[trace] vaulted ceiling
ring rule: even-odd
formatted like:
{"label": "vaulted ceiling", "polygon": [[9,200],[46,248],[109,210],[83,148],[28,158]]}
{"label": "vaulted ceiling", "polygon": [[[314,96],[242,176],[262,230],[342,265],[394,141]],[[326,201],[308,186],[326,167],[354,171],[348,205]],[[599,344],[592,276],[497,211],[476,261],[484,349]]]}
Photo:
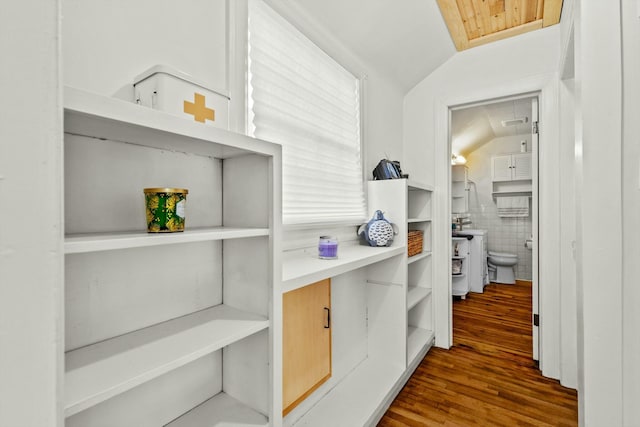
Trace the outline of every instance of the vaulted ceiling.
{"label": "vaulted ceiling", "polygon": [[[371,67],[379,71],[405,92],[413,87],[456,53],[456,49],[461,50],[556,23],[560,17],[562,0],[349,0],[278,0],[285,8],[298,9],[333,35]],[[452,23],[452,17],[458,17],[459,23]]]}
{"label": "vaulted ceiling", "polygon": [[[513,100],[501,101],[452,111],[451,122],[451,131],[452,153],[459,154],[466,156],[481,146],[496,138],[511,136],[531,134],[532,104],[532,98],[522,98]],[[522,119],[522,123],[518,123],[513,119]]]}
{"label": "vaulted ceiling", "polygon": [[369,65],[384,74],[406,92],[455,54],[456,50],[436,2],[432,0],[401,0],[397,1],[383,0],[296,0],[291,7],[299,7],[318,24],[327,30]]}

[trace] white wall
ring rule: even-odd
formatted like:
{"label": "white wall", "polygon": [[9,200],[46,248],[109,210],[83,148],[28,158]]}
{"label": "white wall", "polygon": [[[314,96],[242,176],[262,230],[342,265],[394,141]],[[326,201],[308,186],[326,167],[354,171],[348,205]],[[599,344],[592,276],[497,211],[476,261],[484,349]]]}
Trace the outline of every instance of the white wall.
{"label": "white wall", "polygon": [[[531,236],[533,215],[531,211],[528,217],[506,218],[498,216],[496,201],[492,195],[493,187],[493,182],[491,178],[491,160],[494,155],[516,153],[520,151],[520,141],[527,141],[527,146],[531,151],[531,134],[495,138],[467,155],[468,178],[476,184],[470,186],[469,197],[469,210],[473,223],[472,228],[488,229],[488,249],[492,251],[512,253],[518,255],[518,262],[515,267],[516,279],[525,280],[532,280],[532,250],[525,248],[524,243]],[[532,210],[531,199],[528,204]]]}
{"label": "white wall", "polygon": [[[140,0],[133,3],[124,0],[98,1],[65,0],[63,6],[63,36],[64,84],[102,94],[133,100],[133,78],[155,64],[167,64],[186,72],[220,90],[231,93],[232,101],[231,127],[241,132],[244,128],[244,104],[244,37],[246,13],[246,4],[234,0],[232,5],[226,5],[230,0],[189,0],[178,2],[168,1]],[[364,121],[363,136],[365,157],[363,166],[366,178],[371,180],[371,171],[382,157],[400,160],[402,156],[402,110],[403,94],[401,90],[366,64],[292,5],[275,0],[268,2],[335,59],[356,75],[362,78],[364,87],[362,111]],[[230,19],[239,21],[227,27],[227,8],[232,8]],[[227,40],[237,50],[227,53]],[[228,67],[235,75],[227,76]]]}
{"label": "white wall", "polygon": [[622,291],[623,307],[623,353],[622,357],[623,387],[623,424],[629,426],[640,421],[640,378],[640,297],[640,288],[638,282],[640,275],[640,229],[638,221],[640,209],[640,146],[638,142],[640,135],[640,82],[638,78],[640,74],[640,21],[637,2],[629,0],[622,2],[623,56],[623,103],[622,190],[623,204],[622,209],[623,231],[623,287]]}
{"label": "white wall", "polygon": [[0,216],[0,426],[63,426],[60,396],[62,392],[62,326],[61,313],[63,288],[62,215],[62,184],[60,167],[62,163],[62,118],[61,114],[58,1],[28,0],[3,4],[0,16],[0,51],[4,57],[0,75]]}
{"label": "white wall", "polygon": [[181,70],[208,84],[214,89],[226,89],[226,0],[186,0],[178,2],[167,0],[138,0],[134,2],[123,0],[100,0],[96,1],[64,0],[62,4],[62,30],[63,78],[64,84],[97,93],[133,101],[133,78],[156,64],[165,64]]}
{"label": "white wall", "polygon": [[424,165],[410,166],[403,160],[403,110],[402,106],[404,94],[396,87],[374,72],[370,72],[367,77],[364,112],[365,116],[364,142],[365,158],[364,166],[365,172],[365,179],[371,180],[373,170],[379,161],[384,158],[401,161],[402,172],[409,174],[412,180],[419,176]]}
{"label": "white wall", "polygon": [[557,70],[558,57],[559,29],[555,26],[468,50],[459,52],[423,80],[406,94],[404,104],[404,163],[410,168],[419,171],[415,179],[429,183],[435,183],[434,169],[430,164],[434,160],[436,126],[442,126],[435,122],[435,107],[439,101],[457,98],[461,103],[477,94],[486,93],[486,99],[504,95],[495,91],[495,87],[507,87],[514,82],[533,76],[547,75]]}
{"label": "white wall", "polygon": [[458,53],[420,83],[406,95],[404,107],[404,163],[407,168],[419,170],[421,175],[416,178],[436,186],[434,245],[443,249],[434,252],[436,324],[436,346],[448,346],[450,341],[449,313],[450,309],[449,282],[447,248],[450,242],[448,186],[449,182],[447,107],[521,93],[542,90],[540,107],[542,127],[540,137],[540,190],[541,198],[540,223],[545,224],[544,237],[541,230],[539,244],[545,276],[540,278],[541,296],[546,302],[546,314],[541,313],[541,321],[544,329],[542,369],[546,376],[559,377],[559,267],[557,257],[559,242],[559,196],[557,186],[559,172],[557,106],[557,71],[559,60],[560,27],[554,26]]}

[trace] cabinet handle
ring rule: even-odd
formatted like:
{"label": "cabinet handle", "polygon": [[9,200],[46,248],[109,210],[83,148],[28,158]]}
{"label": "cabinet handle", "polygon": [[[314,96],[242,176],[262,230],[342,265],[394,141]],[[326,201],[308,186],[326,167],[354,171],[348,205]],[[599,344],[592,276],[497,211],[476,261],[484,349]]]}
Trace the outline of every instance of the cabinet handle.
{"label": "cabinet handle", "polygon": [[329,329],[330,327],[331,321],[330,308],[326,307],[324,307],[324,311],[325,310],[327,315],[326,319],[326,323],[324,327],[325,329]]}

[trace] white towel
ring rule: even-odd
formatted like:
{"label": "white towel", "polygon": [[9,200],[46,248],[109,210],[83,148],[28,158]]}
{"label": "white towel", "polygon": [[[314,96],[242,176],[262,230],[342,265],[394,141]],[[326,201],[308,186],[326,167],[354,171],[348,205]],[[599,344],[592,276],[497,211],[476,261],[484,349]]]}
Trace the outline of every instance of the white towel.
{"label": "white towel", "polygon": [[497,211],[499,217],[529,217],[529,200],[528,196],[497,196]]}

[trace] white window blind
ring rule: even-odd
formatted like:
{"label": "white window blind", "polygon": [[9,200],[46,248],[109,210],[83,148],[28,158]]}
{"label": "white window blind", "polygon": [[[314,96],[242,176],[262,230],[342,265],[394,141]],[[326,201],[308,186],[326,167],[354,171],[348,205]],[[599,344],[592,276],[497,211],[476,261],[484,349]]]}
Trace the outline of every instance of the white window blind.
{"label": "white window blind", "polygon": [[281,144],[283,148],[283,224],[321,223],[350,221],[360,223],[366,216],[361,163],[359,88],[359,81],[261,0],[249,0],[249,108],[250,130],[255,137]]}

